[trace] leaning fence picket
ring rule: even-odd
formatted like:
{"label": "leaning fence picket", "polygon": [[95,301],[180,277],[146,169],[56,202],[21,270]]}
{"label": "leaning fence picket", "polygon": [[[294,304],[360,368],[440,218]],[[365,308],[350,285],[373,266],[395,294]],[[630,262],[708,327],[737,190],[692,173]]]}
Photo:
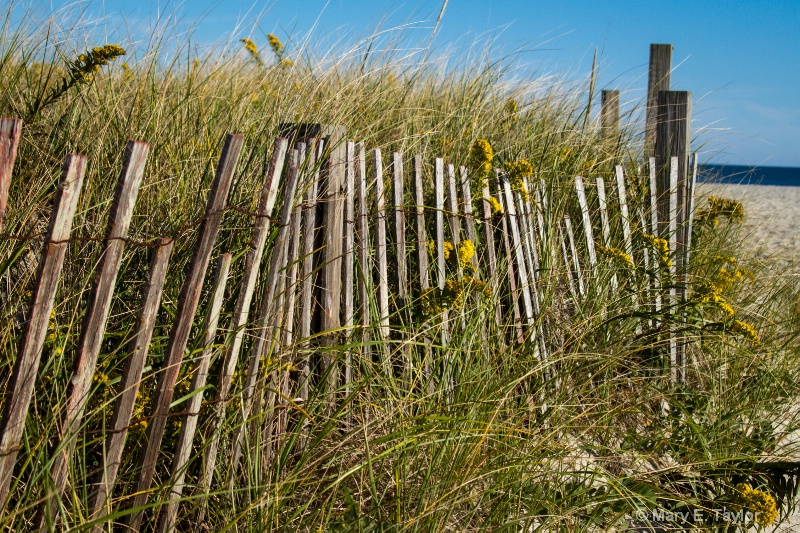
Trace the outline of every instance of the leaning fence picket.
{"label": "leaning fence picket", "polygon": [[522,327],[523,320],[519,304],[520,298],[520,289],[517,280],[517,271],[514,265],[514,252],[510,240],[510,231],[507,213],[508,209],[501,183],[499,171],[495,170],[495,176],[497,180],[496,185],[498,189],[498,198],[501,208],[502,214],[500,224],[506,263],[508,271],[509,286],[511,295],[511,305],[514,317],[514,329],[518,343],[523,344],[525,336]]}
{"label": "leaning fence picket", "polygon": [[370,336],[370,296],[372,288],[372,272],[370,258],[369,220],[369,208],[367,194],[366,155],[363,143],[356,143],[355,148],[355,168],[356,190],[358,206],[358,260],[360,272],[358,280],[360,326],[362,331],[362,340],[364,348],[363,358],[368,362],[371,358],[371,354],[369,342]]}
{"label": "leaning fence picket", "polygon": [[228,481],[230,487],[235,477],[247,433],[248,423],[252,407],[254,394],[262,356],[272,340],[271,332],[276,308],[275,296],[278,291],[278,282],[286,261],[286,253],[290,224],[299,172],[299,151],[292,149],[289,153],[289,163],[279,221],[279,230],[272,250],[266,278],[266,286],[256,322],[258,329],[258,334],[250,350],[242,395],[242,407],[243,419],[233,446]]}
{"label": "leaning fence picket", "polygon": [[312,140],[309,144],[308,166],[315,171],[306,190],[302,224],[303,243],[302,254],[303,259],[301,272],[302,286],[300,290],[300,310],[299,337],[304,340],[304,352],[299,365],[299,397],[303,402],[307,402],[309,397],[310,363],[309,351],[310,347],[308,339],[311,335],[311,329],[313,312],[314,276],[314,244],[317,220],[316,219],[319,176],[318,163],[322,154],[322,142]]}
{"label": "leaning fence picket", "polygon": [[129,140],[126,149],[122,170],[117,182],[100,260],[92,290],[87,303],[87,309],[74,361],[74,368],[67,392],[67,406],[60,430],[59,440],[55,446],[55,458],[50,472],[52,481],[49,497],[40,509],[39,528],[51,522],[58,505],[58,499],[65,488],[78,433],[88,399],[112,301],[132,216],[149,150],[149,144]]}
{"label": "leaning fence picket", "polygon": [[147,438],[139,459],[140,468],[133,497],[128,507],[134,511],[127,517],[127,526],[134,530],[139,530],[143,515],[143,507],[148,498],[155,470],[179,371],[201,294],[202,287],[214,243],[218,233],[232,180],[243,145],[243,136],[228,134],[209,194],[205,217],[198,230],[198,237],[179,298],[175,321],[171,330],[165,355],[163,370],[159,374],[151,410],[152,416],[147,429]]}
{"label": "leaning fence picket", "polygon": [[[603,246],[607,248],[612,248],[609,219],[607,211],[607,201],[605,192],[604,179],[598,176],[595,181],[597,190],[598,204],[601,220],[603,242]],[[616,292],[618,285],[618,281],[616,272],[612,275],[611,282],[611,288],[613,292]]]}
{"label": "leaning fence picket", "polygon": [[590,266],[590,270],[593,274],[597,265],[597,259],[593,235],[593,232],[588,204],[582,176],[575,176],[575,187],[578,199],[582,217],[583,225],[586,241],[586,247]]}
{"label": "leaning fence picket", "polygon": [[[256,218],[249,247],[245,256],[244,270],[230,328],[234,336],[226,350],[215,393],[214,406],[208,426],[209,430],[205,466],[203,470],[202,485],[204,491],[208,491],[211,485],[215,468],[225,410],[232,383],[250,314],[250,308],[255,290],[268,234],[277,197],[288,146],[287,139],[277,138],[273,144],[272,155],[265,176],[256,212]],[[203,522],[205,507],[200,505],[196,517],[197,522]]]}
{"label": "leaning fence picket", "polygon": [[573,229],[570,216],[565,214],[563,218],[564,223],[572,260],[574,274],[577,279],[578,287],[581,297],[586,297],[586,290],[580,265],[579,257],[577,251]]}
{"label": "leaning fence picket", "polygon": [[482,189],[483,226],[484,228],[484,245],[483,247],[486,251],[486,279],[490,280],[492,292],[497,302],[495,306],[495,320],[498,327],[501,327],[503,323],[501,306],[499,302],[499,279],[496,275],[497,265],[494,234],[495,228],[492,211],[491,196],[490,190],[487,183]]}
{"label": "leaning fence picket", "polygon": [[[478,242],[477,244],[473,211],[471,190],[466,167],[462,166],[459,169],[463,202],[466,238],[471,241],[477,250]],[[478,259],[476,252],[471,259],[474,273],[474,277],[479,278]]]}
{"label": "leaning fence picket", "polygon": [[[517,270],[519,274],[520,286],[522,294],[525,325],[528,329],[533,324],[534,316],[532,299],[531,294],[531,286],[526,268],[519,227],[517,221],[517,214],[514,204],[514,200],[510,184],[507,175],[501,175],[501,182],[505,195],[506,202],[505,205],[506,210],[505,213],[509,223],[513,249],[515,256]],[[530,332],[526,330],[524,334],[526,338],[530,336]]]}
{"label": "leaning fence picket", "polygon": [[72,154],[67,157],[63,167],[61,183],[58,188],[42,253],[22,338],[6,393],[0,428],[0,509],[5,507],[21,438],[23,434],[52,310],[62,269],[85,172],[87,159],[84,155]]}
{"label": "leaning fence picket", "polygon": [[403,309],[408,302],[408,282],[406,252],[406,247],[404,199],[403,161],[401,152],[393,152],[392,156],[393,180],[394,220],[395,230],[395,248],[396,252],[398,285],[397,304],[398,309]]}
{"label": "leaning fence picket", "polygon": [[213,345],[216,335],[232,258],[231,254],[226,253],[219,256],[216,266],[209,306],[205,321],[204,334],[202,341],[203,349],[195,362],[190,389],[192,395],[184,407],[187,414],[183,417],[172,463],[172,485],[157,528],[161,532],[170,532],[174,530],[180,499],[183,493],[186,471],[189,461],[204,395],[213,350]]}
{"label": "leaning fence picket", "polygon": [[22,128],[22,120],[17,118],[2,118],[0,121],[0,231],[2,231],[4,224],[8,202],[8,194]]}
{"label": "leaning fence picket", "polygon": [[[671,157],[669,167],[669,178],[668,201],[669,213],[667,225],[667,237],[669,241],[669,248],[672,254],[676,255],[678,242],[677,229],[678,195],[678,178],[679,162],[677,157]],[[669,330],[669,346],[671,370],[671,375],[674,383],[683,383],[683,361],[679,359],[677,334],[672,326]],[[676,277],[676,262],[674,258],[669,265],[670,278],[674,281],[670,283],[669,296],[670,315],[674,317],[674,312],[677,302],[677,290],[674,282]]]}
{"label": "leaning fence picket", "polygon": [[[160,237],[156,242],[155,250],[149,269],[148,278],[143,289],[140,309],[135,324],[134,330],[125,348],[128,355],[125,361],[121,378],[119,395],[115,402],[113,413],[106,437],[103,467],[97,489],[90,499],[89,519],[98,519],[109,514],[111,510],[109,497],[113,492],[128,432],[130,427],[136,399],[142,379],[142,375],[160,304],[169,261],[175,240]],[[105,529],[101,522],[93,528],[94,533],[99,533]]]}

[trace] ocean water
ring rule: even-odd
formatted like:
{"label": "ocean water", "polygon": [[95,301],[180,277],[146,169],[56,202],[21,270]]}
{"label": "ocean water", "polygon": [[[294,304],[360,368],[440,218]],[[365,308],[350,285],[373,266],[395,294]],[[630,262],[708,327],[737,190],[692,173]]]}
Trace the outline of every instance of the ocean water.
{"label": "ocean water", "polygon": [[701,165],[698,169],[698,182],[711,182],[741,184],[752,184],[786,186],[800,186],[800,167],[773,167],[769,166],[755,167],[735,165]]}

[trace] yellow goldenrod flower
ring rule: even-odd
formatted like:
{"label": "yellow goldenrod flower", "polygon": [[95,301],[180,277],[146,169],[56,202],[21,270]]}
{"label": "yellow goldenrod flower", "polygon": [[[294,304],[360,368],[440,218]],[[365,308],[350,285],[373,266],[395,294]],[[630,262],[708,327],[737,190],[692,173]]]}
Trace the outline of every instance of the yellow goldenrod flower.
{"label": "yellow goldenrod flower", "polygon": [[489,202],[491,205],[493,214],[502,213],[503,211],[502,207],[500,203],[495,197],[491,196],[489,198]]}
{"label": "yellow goldenrod flower", "polygon": [[735,319],[733,323],[731,330],[734,334],[741,335],[753,344],[757,346],[760,345],[760,339],[754,326],[746,322]]}
{"label": "yellow goldenrod flower", "polygon": [[659,254],[659,262],[662,268],[670,269],[673,263],[670,257],[669,243],[664,239],[659,238],[653,235],[644,234],[643,237]]}
{"label": "yellow goldenrod flower", "polygon": [[443,250],[444,248],[444,256],[446,260],[450,258],[450,252],[454,250],[454,246],[452,242],[448,241],[444,241]]}
{"label": "yellow goldenrod flower", "polygon": [[255,44],[251,39],[247,38],[239,39],[244,45],[251,58],[257,65],[262,66],[264,64],[259,52]]}
{"label": "yellow goldenrod flower", "polygon": [[735,489],[738,503],[754,513],[754,521],[764,528],[777,521],[778,515],[777,506],[774,498],[769,494],[763,491],[756,489],[752,489],[747,483],[741,483],[736,485]]}
{"label": "yellow goldenrod flower", "polygon": [[285,68],[290,68],[294,66],[294,62],[288,59],[283,59],[282,61],[281,59],[280,65]]}
{"label": "yellow goldenrod flower", "polygon": [[606,256],[613,260],[617,261],[621,263],[626,267],[631,269],[635,268],[632,257],[628,254],[616,248],[610,247],[605,247],[601,245],[597,245],[597,251],[601,254]]}
{"label": "yellow goldenrod flower", "polygon": [[708,207],[703,209],[698,210],[695,220],[700,227],[708,225],[714,227],[718,226],[720,217],[726,217],[730,222],[735,223],[741,222],[744,218],[744,208],[742,203],[736,200],[710,196],[708,200]]}
{"label": "yellow goldenrod flower", "polygon": [[494,156],[492,147],[486,139],[477,139],[473,144],[470,150],[470,165],[474,171],[476,188],[481,189],[488,183],[486,180],[492,168],[492,161]]}
{"label": "yellow goldenrod flower", "polygon": [[475,248],[474,243],[470,240],[464,240],[460,245],[458,254],[461,267],[466,270],[473,270],[472,259],[475,254]]}
{"label": "yellow goldenrod flower", "polygon": [[533,167],[528,161],[523,159],[516,162],[505,163],[505,168],[509,175],[513,191],[519,191],[524,201],[529,201],[529,194],[524,182],[524,178],[530,177],[533,172]]}

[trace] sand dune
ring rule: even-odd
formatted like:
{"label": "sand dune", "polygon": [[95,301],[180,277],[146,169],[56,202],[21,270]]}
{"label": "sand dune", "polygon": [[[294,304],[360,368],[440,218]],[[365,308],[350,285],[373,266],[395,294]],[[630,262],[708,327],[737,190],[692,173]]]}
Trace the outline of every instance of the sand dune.
{"label": "sand dune", "polygon": [[745,209],[744,227],[748,238],[760,251],[763,256],[769,255],[787,259],[800,259],[800,187],[753,185],[705,184],[698,184],[697,192],[701,196],[716,195],[728,198],[733,198],[743,202]]}

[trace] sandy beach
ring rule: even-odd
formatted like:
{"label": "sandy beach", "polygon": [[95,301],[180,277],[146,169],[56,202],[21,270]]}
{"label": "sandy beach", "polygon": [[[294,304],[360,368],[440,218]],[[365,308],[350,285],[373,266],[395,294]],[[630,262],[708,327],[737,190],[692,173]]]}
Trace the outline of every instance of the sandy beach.
{"label": "sandy beach", "polygon": [[756,246],[762,256],[772,256],[788,260],[800,258],[800,187],[752,185],[709,184],[703,183],[697,185],[697,192],[700,197],[712,195],[736,199],[744,203],[745,215],[744,225],[748,239]]}

